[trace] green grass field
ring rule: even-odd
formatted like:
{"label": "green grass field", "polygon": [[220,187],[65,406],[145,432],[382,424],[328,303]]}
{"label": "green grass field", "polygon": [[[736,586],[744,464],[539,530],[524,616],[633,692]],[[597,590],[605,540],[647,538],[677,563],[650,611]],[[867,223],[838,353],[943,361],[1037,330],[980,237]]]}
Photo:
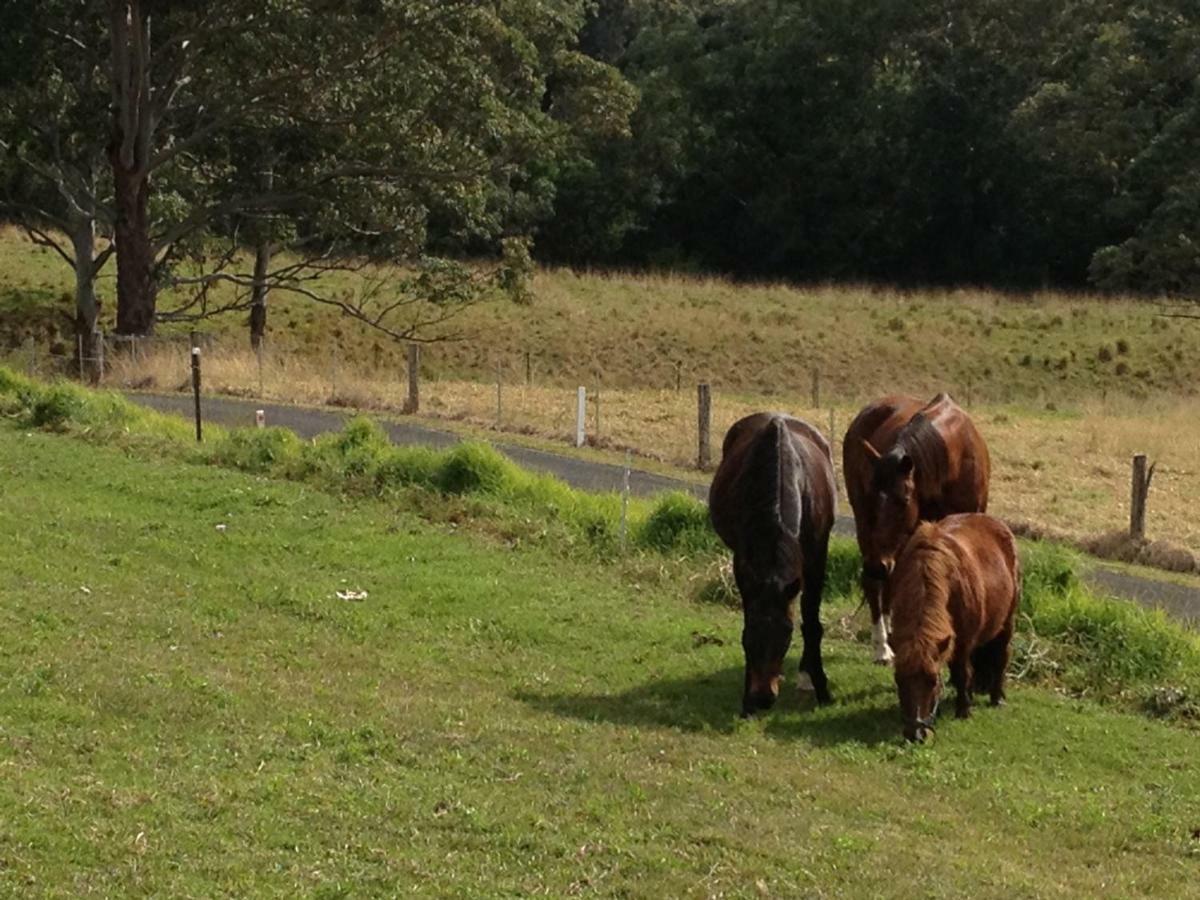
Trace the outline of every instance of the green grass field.
{"label": "green grass field", "polygon": [[[1008,709],[981,709],[970,723],[945,720],[931,747],[903,747],[889,674],[869,664],[866,648],[834,626],[826,660],[838,703],[822,710],[801,709],[790,694],[776,711],[748,724],[735,718],[741,678],[738,614],[721,605],[696,603],[693,588],[668,565],[621,566],[427,510],[418,518],[406,503],[330,494],[310,486],[189,464],[132,439],[118,449],[37,431],[10,415],[0,433],[0,894],[58,896],[530,896],[1171,896],[1194,894],[1200,854],[1200,768],[1194,732],[1040,688],[1015,686]],[[335,598],[346,588],[370,591],[360,603]],[[852,609],[836,599],[827,609],[831,622]]]}

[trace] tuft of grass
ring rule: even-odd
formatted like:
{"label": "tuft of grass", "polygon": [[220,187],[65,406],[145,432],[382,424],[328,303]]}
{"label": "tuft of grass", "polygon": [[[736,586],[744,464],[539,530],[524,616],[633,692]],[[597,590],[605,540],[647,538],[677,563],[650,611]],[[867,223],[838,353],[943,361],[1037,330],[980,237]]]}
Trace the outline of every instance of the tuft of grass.
{"label": "tuft of grass", "polygon": [[456,446],[446,453],[435,476],[435,482],[438,488],[449,494],[483,493],[496,495],[511,494],[515,485],[519,480],[519,470],[514,464],[493,448],[479,442],[466,442]]}
{"label": "tuft of grass", "polygon": [[288,429],[271,427],[259,429],[233,429],[217,441],[210,457],[215,464],[250,472],[264,474],[294,464],[301,456],[303,444],[295,433]]}
{"label": "tuft of grass", "polygon": [[641,545],[665,553],[682,553],[687,554],[716,550],[719,545],[710,524],[707,507],[694,498],[681,492],[670,492],[661,496],[640,530],[638,540]]}

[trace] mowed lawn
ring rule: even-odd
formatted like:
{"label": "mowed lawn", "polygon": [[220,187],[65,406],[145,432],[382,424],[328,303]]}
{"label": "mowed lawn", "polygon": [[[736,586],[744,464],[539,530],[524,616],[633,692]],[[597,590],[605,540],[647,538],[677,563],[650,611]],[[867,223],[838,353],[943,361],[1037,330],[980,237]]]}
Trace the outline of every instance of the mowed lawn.
{"label": "mowed lawn", "polygon": [[[838,702],[821,710],[801,709],[790,694],[778,710],[747,724],[735,718],[741,678],[740,617],[724,608],[695,604],[685,585],[631,582],[621,567],[578,562],[542,549],[513,550],[469,528],[433,527],[381,503],[343,500],[305,488],[205,468],[136,459],[64,437],[26,433],[0,422],[0,894],[59,896],[695,896],[1181,896],[1200,893],[1200,759],[1196,734],[1018,685],[1006,710],[980,709],[970,723],[944,719],[931,747],[903,747],[890,674],[869,664],[865,645],[833,639],[826,661]],[[347,589],[370,592],[363,601],[337,599]]]}

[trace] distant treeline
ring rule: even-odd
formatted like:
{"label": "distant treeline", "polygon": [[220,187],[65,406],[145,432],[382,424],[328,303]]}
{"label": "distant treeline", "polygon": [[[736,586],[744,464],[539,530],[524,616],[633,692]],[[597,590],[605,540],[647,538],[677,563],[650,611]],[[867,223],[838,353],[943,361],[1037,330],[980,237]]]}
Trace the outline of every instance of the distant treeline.
{"label": "distant treeline", "polygon": [[[43,0],[36,4],[0,4],[0,213],[75,269],[77,329],[85,357],[114,283],[96,280],[115,267],[115,329],[122,334],[147,334],[159,323],[248,311],[252,343],[266,334],[267,295],[287,290],[329,305],[396,340],[412,340],[497,287],[524,300],[532,256],[575,264],[658,265],[792,279],[875,279],[904,284],[987,283],[1005,286],[1081,286],[1190,295],[1197,281],[1200,232],[1200,23],[1183,0],[708,0],[276,0],[223,0]],[[322,275],[357,268],[364,256],[402,268],[352,296]],[[453,259],[495,259],[490,278]],[[167,309],[158,304],[163,286],[174,290]]]}
{"label": "distant treeline", "polygon": [[617,68],[640,93],[627,139],[604,138],[557,173],[553,221],[540,229],[536,248],[544,258],[577,263],[665,263],[753,276],[817,279],[867,278],[909,283],[1090,286],[1106,289],[1188,293],[1197,280],[1200,233],[1200,96],[1200,17],[1185,3],[1084,0],[600,0],[581,35],[582,51]]}

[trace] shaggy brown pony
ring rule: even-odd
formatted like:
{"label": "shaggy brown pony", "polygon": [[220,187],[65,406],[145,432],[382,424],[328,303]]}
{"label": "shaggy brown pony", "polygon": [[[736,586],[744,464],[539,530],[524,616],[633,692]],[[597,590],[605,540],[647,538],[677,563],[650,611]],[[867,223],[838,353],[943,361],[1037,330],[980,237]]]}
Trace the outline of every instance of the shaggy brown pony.
{"label": "shaggy brown pony", "polygon": [[843,470],[849,499],[854,512],[857,537],[863,560],[862,589],[871,613],[875,661],[883,665],[891,661],[891,653],[887,640],[889,612],[883,588],[896,556],[919,521],[934,521],[955,513],[987,512],[990,466],[987,447],[968,415],[946,393],[940,393],[927,403],[907,396],[886,396],[866,406],[850,425],[843,442]]}
{"label": "shaggy brown pony", "polygon": [[1020,591],[1020,570],[1014,536],[1003,522],[985,514],[955,514],[938,522],[921,524],[902,550],[885,588],[891,601],[892,621],[891,646],[895,654],[894,672],[907,740],[923,741],[932,730],[941,691],[941,671],[948,662],[956,694],[956,717],[969,717],[972,691],[989,692],[992,705],[1000,705],[1005,698],[1004,684]]}

